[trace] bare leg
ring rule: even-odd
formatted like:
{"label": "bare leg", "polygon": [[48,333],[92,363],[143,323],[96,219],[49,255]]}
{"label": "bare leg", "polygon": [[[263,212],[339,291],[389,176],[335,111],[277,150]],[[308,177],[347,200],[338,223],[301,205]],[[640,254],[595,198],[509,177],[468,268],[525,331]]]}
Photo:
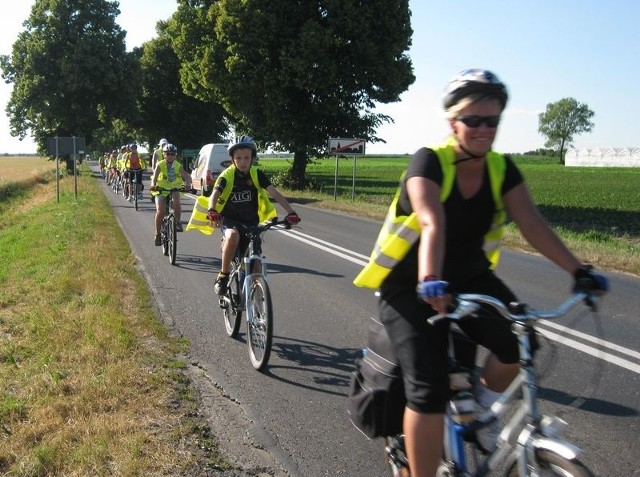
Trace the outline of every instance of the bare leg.
{"label": "bare leg", "polygon": [[231,262],[236,252],[237,247],[239,242],[239,233],[236,229],[230,228],[225,229],[225,238],[222,245],[222,255],[221,259],[222,263],[220,272],[224,274],[229,274],[231,267]]}
{"label": "bare leg", "polygon": [[503,392],[518,374],[519,370],[518,364],[507,364],[500,362],[494,354],[490,354],[487,359],[485,364],[481,381],[488,388],[497,392]]}
{"label": "bare leg", "polygon": [[434,477],[443,454],[444,424],[444,414],[421,414],[406,407],[403,422],[403,430],[405,434],[405,447],[410,466],[411,477]]}
{"label": "bare leg", "polygon": [[174,192],[173,203],[173,205],[174,215],[176,219],[176,223],[181,223],[181,208],[180,195],[178,192]]}
{"label": "bare leg", "polygon": [[159,236],[162,222],[162,220],[165,214],[166,204],[166,199],[160,195],[156,195],[155,200],[156,208],[155,227],[156,231],[156,235]]}

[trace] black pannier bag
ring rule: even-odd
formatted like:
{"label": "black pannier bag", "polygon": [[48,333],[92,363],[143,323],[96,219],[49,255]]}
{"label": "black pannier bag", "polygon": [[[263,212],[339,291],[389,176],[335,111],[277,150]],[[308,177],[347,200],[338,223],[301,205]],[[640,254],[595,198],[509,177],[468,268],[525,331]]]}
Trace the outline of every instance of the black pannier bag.
{"label": "black pannier bag", "polygon": [[348,401],[348,412],[353,425],[370,438],[390,436],[402,433],[402,421],[406,402],[403,383],[400,368],[397,364],[390,340],[382,324],[372,317],[368,334],[368,346],[364,351],[362,357],[356,360],[356,370],[352,373]]}

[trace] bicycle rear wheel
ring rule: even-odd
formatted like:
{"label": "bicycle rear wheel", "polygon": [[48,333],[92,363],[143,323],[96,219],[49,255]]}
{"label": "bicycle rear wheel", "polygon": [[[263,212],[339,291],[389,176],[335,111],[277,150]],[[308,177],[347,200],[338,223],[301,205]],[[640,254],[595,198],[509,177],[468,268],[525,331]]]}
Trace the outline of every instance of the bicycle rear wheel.
{"label": "bicycle rear wheel", "polygon": [[272,346],[273,328],[273,314],[271,297],[269,288],[264,276],[255,273],[251,278],[251,283],[248,291],[249,295],[248,304],[252,311],[253,317],[251,321],[247,320],[247,341],[249,348],[250,359],[253,367],[257,370],[262,370],[267,364],[269,359]]}
{"label": "bicycle rear wheel", "polygon": [[171,264],[174,265],[176,261],[177,245],[177,238],[175,217],[172,213],[168,218],[167,225],[168,223],[168,253],[169,259]]}
{"label": "bicycle rear wheel", "polygon": [[[553,451],[546,449],[540,449],[537,453],[537,467],[534,474],[532,473],[534,469],[528,469],[525,475],[534,475],[542,477],[551,477],[555,476],[570,477],[594,477],[589,469],[577,459],[568,459],[560,455]],[[508,471],[507,477],[517,477],[520,475],[518,462],[515,462]]]}
{"label": "bicycle rear wheel", "polygon": [[224,322],[227,335],[232,338],[236,338],[238,334],[240,326],[242,314],[242,294],[241,292],[243,284],[239,280],[239,276],[237,271],[240,266],[240,261],[235,257],[232,264],[232,271],[229,277],[227,295],[229,302],[227,307],[223,309]]}

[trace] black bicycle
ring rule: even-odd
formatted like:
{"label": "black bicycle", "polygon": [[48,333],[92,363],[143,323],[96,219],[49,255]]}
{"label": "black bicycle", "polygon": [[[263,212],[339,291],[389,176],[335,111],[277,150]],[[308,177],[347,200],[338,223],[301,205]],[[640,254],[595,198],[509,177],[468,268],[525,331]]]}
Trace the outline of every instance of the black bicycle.
{"label": "black bicycle", "polygon": [[280,221],[276,218],[269,222],[253,226],[245,226],[241,224],[237,226],[241,239],[232,263],[226,292],[220,296],[219,303],[223,311],[225,327],[228,336],[236,338],[239,330],[242,314],[245,309],[247,313],[247,341],[251,364],[257,370],[262,370],[267,365],[272,347],[273,331],[273,311],[270,291],[267,281],[267,265],[266,258],[262,253],[262,237],[266,231],[275,226],[282,226],[286,229],[291,229],[291,224],[285,220]]}
{"label": "black bicycle", "polygon": [[170,192],[166,197],[165,215],[162,220],[161,229],[161,239],[162,251],[164,255],[169,257],[169,262],[175,266],[177,250],[177,229],[176,218],[173,211],[173,192],[186,193],[195,193],[195,189],[187,189],[183,187],[175,188],[168,188],[156,187],[154,190],[158,192]]}
{"label": "black bicycle", "polygon": [[129,201],[134,203],[135,209],[137,212],[138,208],[139,195],[141,194],[142,178],[142,169],[135,170],[130,168],[127,172],[127,177],[129,196]]}

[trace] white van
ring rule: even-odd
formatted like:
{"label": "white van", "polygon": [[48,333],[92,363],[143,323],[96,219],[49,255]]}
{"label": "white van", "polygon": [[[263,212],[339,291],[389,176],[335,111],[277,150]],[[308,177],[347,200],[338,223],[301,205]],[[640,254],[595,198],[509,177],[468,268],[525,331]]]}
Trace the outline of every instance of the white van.
{"label": "white van", "polygon": [[192,181],[194,187],[200,186],[200,194],[206,196],[210,196],[216,178],[223,170],[232,164],[228,152],[226,143],[208,144],[202,146],[199,152],[196,164],[191,173]]}

